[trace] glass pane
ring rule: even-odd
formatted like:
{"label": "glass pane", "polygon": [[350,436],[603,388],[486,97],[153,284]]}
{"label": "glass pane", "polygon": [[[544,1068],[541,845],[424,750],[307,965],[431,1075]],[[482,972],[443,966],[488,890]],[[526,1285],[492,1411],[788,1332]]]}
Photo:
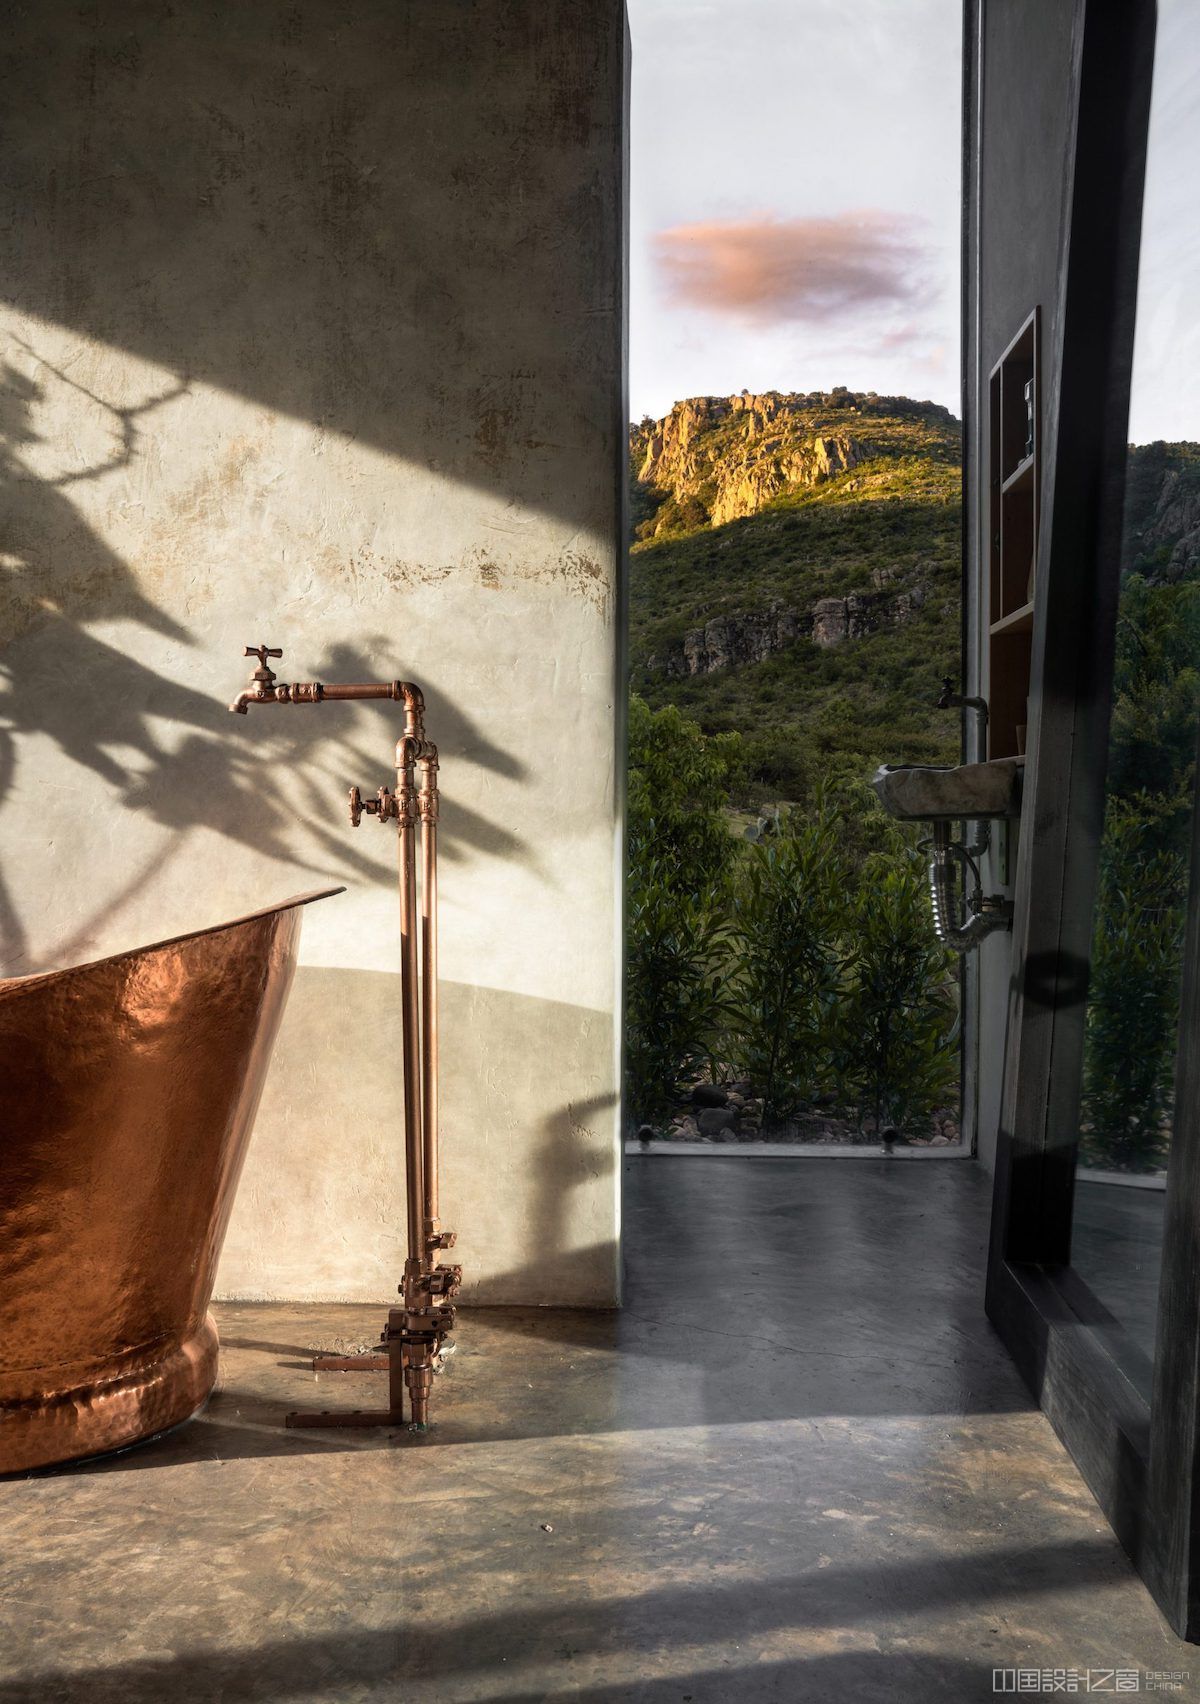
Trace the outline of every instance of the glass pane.
{"label": "glass pane", "polygon": [[1126,489],[1125,531],[1104,823],[1088,1005],[1072,1249],[1072,1263],[1103,1308],[1153,1357],[1167,1163],[1172,1133],[1173,1095],[1200,687],[1200,313],[1200,227],[1194,190],[1200,125],[1200,32],[1188,0],[1160,0],[1144,214]]}

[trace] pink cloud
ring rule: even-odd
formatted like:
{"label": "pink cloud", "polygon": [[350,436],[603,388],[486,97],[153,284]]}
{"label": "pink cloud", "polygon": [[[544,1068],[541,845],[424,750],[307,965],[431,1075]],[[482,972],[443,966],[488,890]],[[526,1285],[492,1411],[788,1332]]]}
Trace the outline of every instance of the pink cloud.
{"label": "pink cloud", "polygon": [[734,316],[757,324],[799,321],[823,324],[864,309],[915,309],[933,299],[928,252],[913,230],[921,222],[869,209],[828,217],[779,219],[770,214],[678,226],[659,232],[654,239],[654,258],[670,299],[678,304]]}

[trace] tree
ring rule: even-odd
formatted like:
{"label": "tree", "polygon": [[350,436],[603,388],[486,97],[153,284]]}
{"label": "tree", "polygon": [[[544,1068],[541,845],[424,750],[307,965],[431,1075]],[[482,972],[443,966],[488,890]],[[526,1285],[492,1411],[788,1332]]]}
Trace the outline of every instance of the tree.
{"label": "tree", "polygon": [[629,882],[633,891],[652,866],[656,877],[681,893],[694,897],[726,880],[736,846],[727,824],[726,805],[735,770],[741,761],[742,741],[736,733],[706,736],[697,724],[671,705],[655,712],[637,695],[631,696],[629,715],[628,799]]}
{"label": "tree", "polygon": [[631,698],[629,723],[626,1002],[626,1062],[632,1108],[637,1119],[662,1119],[672,1108],[681,1078],[711,1056],[726,1014],[725,973],[728,927],[725,907],[731,863],[737,848],[726,821],[725,802],[741,742],[735,734],[710,738],[672,706],[655,713],[637,696]]}

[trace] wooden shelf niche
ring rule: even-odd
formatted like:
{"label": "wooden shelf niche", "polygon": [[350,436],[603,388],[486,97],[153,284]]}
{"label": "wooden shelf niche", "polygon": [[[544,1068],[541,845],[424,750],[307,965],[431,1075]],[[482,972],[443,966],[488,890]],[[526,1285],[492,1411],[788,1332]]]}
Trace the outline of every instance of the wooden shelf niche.
{"label": "wooden shelf niche", "polygon": [[996,758],[1023,753],[1029,689],[1040,497],[1040,310],[1035,308],[990,374],[989,389],[989,670],[989,757]]}

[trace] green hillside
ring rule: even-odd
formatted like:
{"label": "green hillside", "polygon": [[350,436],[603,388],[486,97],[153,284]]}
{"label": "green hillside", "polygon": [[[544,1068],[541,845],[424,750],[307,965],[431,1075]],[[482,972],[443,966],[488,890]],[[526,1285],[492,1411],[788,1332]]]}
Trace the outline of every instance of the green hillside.
{"label": "green hillside", "polygon": [[[629,1020],[631,1103],[676,1133],[696,1123],[681,1109],[697,1082],[742,1084],[726,1126],[803,1134],[806,1119],[855,1137],[891,1122],[917,1140],[943,1141],[952,1123],[954,968],[934,944],[915,839],[884,818],[861,783],[881,760],[956,762],[960,717],[934,708],[942,676],[960,672],[960,426],[936,404],[839,392],[691,399],[630,431],[632,513]],[[1119,1170],[1161,1171],[1169,1147],[1200,709],[1200,444],[1162,442],[1130,447],[1103,838],[1100,851],[1080,1112],[1083,1152],[1089,1163]],[[772,814],[740,841],[728,806],[791,801],[802,808]]]}
{"label": "green hillside", "polygon": [[631,685],[653,708],[673,703],[709,732],[736,730],[744,736],[746,759],[738,787],[746,802],[807,799],[817,779],[852,772],[866,776],[883,760],[957,761],[959,716],[933,707],[942,676],[960,672],[961,438],[959,422],[937,405],[839,390],[826,394],[690,399],[660,422],[645,421],[631,430]]}

